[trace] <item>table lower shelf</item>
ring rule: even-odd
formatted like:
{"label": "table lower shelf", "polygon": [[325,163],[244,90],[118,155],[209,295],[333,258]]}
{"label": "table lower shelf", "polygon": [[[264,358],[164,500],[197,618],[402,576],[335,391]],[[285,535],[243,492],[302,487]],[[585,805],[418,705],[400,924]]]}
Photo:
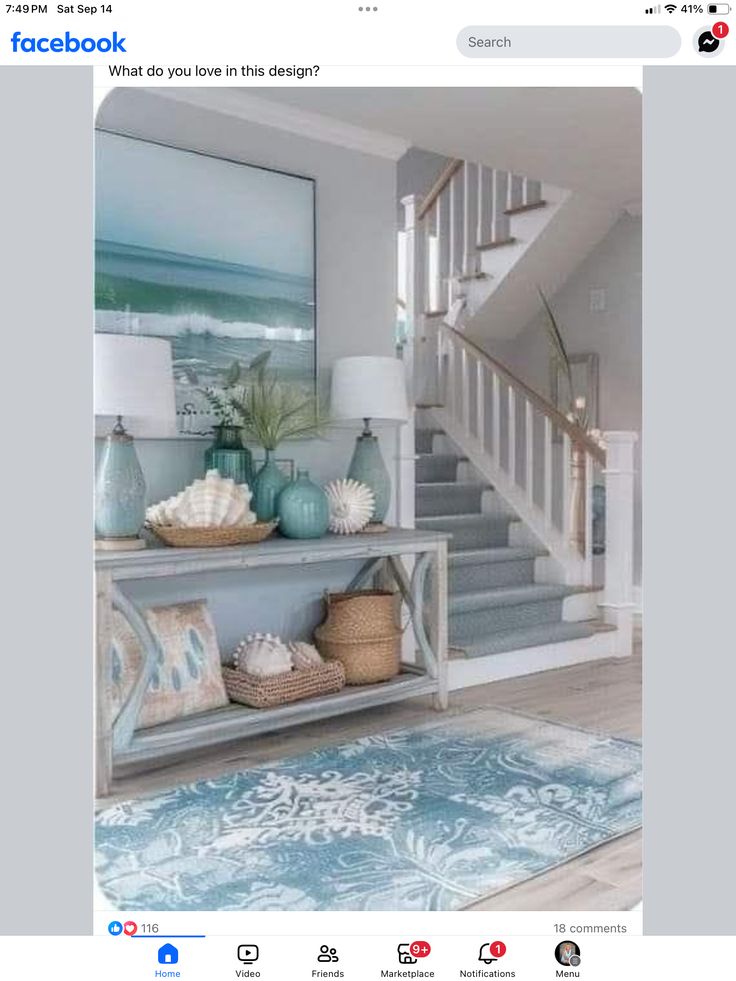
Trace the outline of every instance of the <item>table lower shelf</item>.
{"label": "table lower shelf", "polygon": [[236,704],[153,727],[136,731],[129,745],[115,753],[113,764],[123,766],[145,762],[186,751],[219,744],[240,738],[275,731],[299,724],[311,722],[405,699],[438,692],[438,681],[406,666],[396,678],[377,684],[361,686],[349,686],[337,693],[293,703],[270,709],[256,709]]}

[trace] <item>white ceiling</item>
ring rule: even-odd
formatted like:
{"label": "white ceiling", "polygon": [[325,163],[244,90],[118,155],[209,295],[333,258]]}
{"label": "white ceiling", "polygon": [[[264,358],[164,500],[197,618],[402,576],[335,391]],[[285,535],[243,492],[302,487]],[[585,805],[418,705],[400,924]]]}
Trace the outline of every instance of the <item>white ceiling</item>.
{"label": "white ceiling", "polygon": [[241,98],[245,113],[247,101],[264,100],[325,117],[448,156],[477,161],[537,178],[567,189],[585,192],[624,207],[641,197],[641,94],[634,88],[260,88],[212,90],[207,90],[212,109],[219,91],[227,93],[227,112],[234,113]]}

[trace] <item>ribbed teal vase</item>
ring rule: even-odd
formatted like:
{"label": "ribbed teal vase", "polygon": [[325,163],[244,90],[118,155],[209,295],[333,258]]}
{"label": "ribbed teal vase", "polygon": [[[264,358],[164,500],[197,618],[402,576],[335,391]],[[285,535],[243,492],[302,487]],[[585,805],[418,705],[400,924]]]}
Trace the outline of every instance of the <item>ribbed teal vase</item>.
{"label": "ribbed teal vase", "polygon": [[253,497],[251,503],[251,507],[255,512],[259,521],[273,521],[277,516],[277,505],[279,496],[289,481],[273,459],[273,451],[267,449],[265,462],[256,475],[253,484]]}
{"label": "ribbed teal vase", "polygon": [[375,498],[375,507],[371,523],[380,523],[384,521],[390,503],[391,485],[391,480],[380,450],[377,437],[365,433],[357,438],[355,448],[347,476],[366,485],[373,491]]}
{"label": "ribbed teal vase", "polygon": [[284,536],[295,539],[313,539],[322,537],[327,532],[329,524],[329,505],[327,497],[323,489],[311,481],[307,470],[298,470],[296,479],[282,490],[278,499],[279,530]]}
{"label": "ribbed teal vase", "polygon": [[221,424],[214,427],[215,438],[213,444],[205,451],[205,470],[217,469],[222,477],[230,478],[239,484],[246,484],[252,488],[255,474],[251,451],[243,446],[242,439],[243,428],[239,426]]}
{"label": "ribbed teal vase", "polygon": [[124,432],[113,432],[106,440],[96,479],[95,490],[95,533],[99,540],[136,539],[145,520],[145,480],[134,446],[133,438]]}

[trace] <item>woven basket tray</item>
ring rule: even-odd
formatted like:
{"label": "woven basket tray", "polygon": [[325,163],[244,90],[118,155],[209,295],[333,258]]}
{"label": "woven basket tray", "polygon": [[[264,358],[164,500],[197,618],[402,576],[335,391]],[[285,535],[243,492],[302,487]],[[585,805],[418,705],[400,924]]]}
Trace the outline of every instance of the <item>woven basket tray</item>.
{"label": "woven basket tray", "polygon": [[302,670],[295,670],[265,678],[258,677],[224,666],[222,672],[225,687],[230,700],[256,708],[269,708],[307,698],[312,698],[340,691],[345,685],[345,672],[341,663],[333,662]]}
{"label": "woven basket tray", "polygon": [[246,526],[215,528],[182,528],[170,526],[154,525],[149,525],[150,530],[162,541],[169,546],[178,547],[217,547],[255,543],[261,542],[269,536],[276,526],[276,522],[263,522]]}

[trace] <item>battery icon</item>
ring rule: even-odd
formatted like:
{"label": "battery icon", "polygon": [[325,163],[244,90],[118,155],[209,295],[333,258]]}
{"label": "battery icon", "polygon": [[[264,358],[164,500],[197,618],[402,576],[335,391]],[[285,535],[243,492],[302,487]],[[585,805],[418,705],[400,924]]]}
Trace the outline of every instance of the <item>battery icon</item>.
{"label": "battery icon", "polygon": [[714,4],[707,4],[707,12],[710,14],[726,14],[730,13],[731,9],[730,5],[726,3],[718,3]]}

